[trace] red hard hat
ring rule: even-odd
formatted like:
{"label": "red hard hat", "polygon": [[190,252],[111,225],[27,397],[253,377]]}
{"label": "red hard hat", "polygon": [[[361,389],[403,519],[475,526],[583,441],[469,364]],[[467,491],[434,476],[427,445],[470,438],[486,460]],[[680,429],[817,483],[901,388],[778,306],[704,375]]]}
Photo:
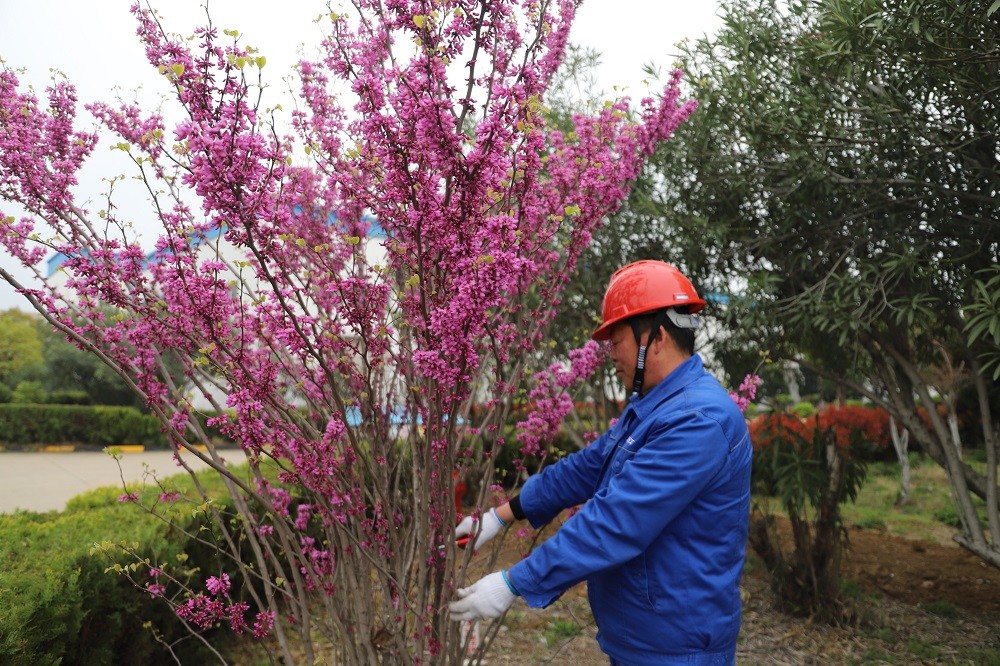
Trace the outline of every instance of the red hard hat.
{"label": "red hard hat", "polygon": [[699,297],[690,281],[672,265],[657,260],[643,260],[624,266],[613,274],[603,300],[603,322],[592,334],[593,340],[605,340],[609,338],[611,327],[616,323],[636,315],[675,306],[688,306],[688,313],[696,313],[704,307],[706,301]]}

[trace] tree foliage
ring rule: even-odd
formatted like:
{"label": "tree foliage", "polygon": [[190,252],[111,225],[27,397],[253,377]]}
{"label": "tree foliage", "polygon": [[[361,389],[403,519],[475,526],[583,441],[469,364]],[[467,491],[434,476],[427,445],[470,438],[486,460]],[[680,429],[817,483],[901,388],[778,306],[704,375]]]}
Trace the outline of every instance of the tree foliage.
{"label": "tree foliage", "polygon": [[42,362],[42,346],[36,323],[38,317],[16,310],[8,310],[0,313],[0,383],[8,383],[25,369]]}
{"label": "tree foliage", "polygon": [[[874,0],[803,1],[741,0],[727,4],[721,32],[685,48],[684,67],[701,105],[698,114],[658,156],[655,162],[666,186],[659,189],[659,204],[694,269],[734,296],[724,311],[734,333],[717,348],[721,355],[765,348],[773,358],[794,360],[885,406],[925,450],[947,469],[964,522],[960,543],[999,566],[1000,520],[997,516],[995,366],[1000,344],[995,289],[1000,258],[1000,216],[997,211],[1000,124],[996,82],[1000,52],[998,17],[985,2],[885,2]],[[987,448],[986,475],[966,463],[946,416],[939,416],[934,397],[955,393],[966,385],[977,394],[975,445]],[[976,514],[974,495],[984,500],[990,512],[985,525]]]}
{"label": "tree foliage", "polygon": [[75,396],[89,404],[118,405],[142,407],[141,401],[121,377],[98,358],[68,341],[65,334],[52,328],[50,323],[36,313],[16,310],[0,313],[0,357],[6,358],[0,364],[6,371],[0,370],[0,382],[4,381],[14,390],[22,381],[39,385],[43,398],[38,402],[45,402],[45,396]]}

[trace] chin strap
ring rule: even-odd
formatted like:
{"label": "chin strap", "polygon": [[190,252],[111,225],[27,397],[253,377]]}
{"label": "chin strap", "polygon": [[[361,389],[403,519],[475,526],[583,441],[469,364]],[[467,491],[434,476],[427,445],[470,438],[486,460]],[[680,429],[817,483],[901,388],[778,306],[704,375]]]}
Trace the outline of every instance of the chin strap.
{"label": "chin strap", "polygon": [[642,396],[642,390],[644,382],[645,364],[648,347],[655,338],[660,328],[663,327],[667,314],[665,311],[660,311],[654,320],[646,344],[642,344],[642,334],[635,319],[632,319],[630,323],[638,348],[638,352],[633,382],[631,398],[634,399]]}

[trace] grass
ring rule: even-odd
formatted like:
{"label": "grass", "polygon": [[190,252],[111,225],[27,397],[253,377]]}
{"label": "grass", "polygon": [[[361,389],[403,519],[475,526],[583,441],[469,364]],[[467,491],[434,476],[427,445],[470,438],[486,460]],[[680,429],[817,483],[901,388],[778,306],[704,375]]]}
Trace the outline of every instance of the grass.
{"label": "grass", "polygon": [[894,664],[898,663],[898,657],[876,649],[874,650],[867,650],[862,657],[860,661],[853,663],[862,664]]}
{"label": "grass", "polygon": [[901,472],[897,462],[883,462],[872,464],[869,468],[868,476],[855,502],[843,504],[841,511],[846,525],[883,531],[893,535],[914,537],[938,542],[942,541],[942,526],[955,527],[957,517],[945,471],[933,461],[926,457],[910,454],[910,489],[908,502],[900,506],[896,503],[899,496]]}
{"label": "grass", "polygon": [[922,604],[921,608],[927,612],[941,617],[953,619],[959,617],[959,610],[951,603],[944,600],[938,600],[933,602]]}
{"label": "grass", "polygon": [[863,593],[860,587],[856,581],[844,578],[840,580],[840,590],[843,595],[848,598],[857,600],[862,598]]}
{"label": "grass", "polygon": [[[870,626],[867,631],[862,630],[862,635],[884,645],[870,647],[864,651],[860,657],[852,659],[850,663],[856,665],[933,663],[972,664],[979,666],[1000,666],[1000,650],[988,648],[940,645],[928,637],[913,636],[909,630],[898,626]],[[960,616],[960,611],[948,602],[941,601],[919,606],[925,611],[947,619],[953,619]]]}
{"label": "grass", "polygon": [[1000,666],[1000,651],[988,649],[977,649],[963,652],[961,656],[966,659],[968,663],[975,664],[979,666]]}
{"label": "grass", "polygon": [[912,655],[922,661],[928,661],[936,659],[940,657],[941,653],[940,649],[925,641],[915,638],[911,638],[906,641],[906,649],[908,654]]}
{"label": "grass", "polygon": [[579,636],[582,632],[582,627],[573,621],[561,619],[554,619],[547,627],[545,631],[545,637],[547,645],[551,647],[569,638]]}
{"label": "grass", "polygon": [[[910,454],[910,473],[909,496],[906,504],[897,504],[900,490],[901,471],[898,462],[879,462],[871,464],[856,501],[845,503],[840,507],[845,526],[880,531],[891,535],[922,539],[939,543],[947,543],[958,526],[959,518],[951,496],[950,486],[945,471],[931,459],[917,454]],[[755,500],[765,502],[775,514],[784,515],[783,507],[771,498],[755,496]]]}
{"label": "grass", "polygon": [[[864,665],[912,663],[940,663],[943,653],[939,648],[926,642],[915,639],[910,639],[905,642],[906,655],[892,654],[879,649],[870,649],[865,651],[860,659],[853,660],[851,663],[859,666]],[[966,664],[975,664],[979,666],[1000,666],[1000,651],[987,649],[974,649],[970,650],[960,650],[948,656],[947,663]]]}

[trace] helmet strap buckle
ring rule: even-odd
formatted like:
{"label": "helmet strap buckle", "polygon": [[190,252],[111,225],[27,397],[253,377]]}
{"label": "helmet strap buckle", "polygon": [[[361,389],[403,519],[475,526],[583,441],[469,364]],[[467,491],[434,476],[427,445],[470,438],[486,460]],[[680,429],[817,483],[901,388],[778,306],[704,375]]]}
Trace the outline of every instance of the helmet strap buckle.
{"label": "helmet strap buckle", "polygon": [[666,309],[666,315],[677,328],[684,329],[698,329],[701,325],[701,318],[693,314],[680,313],[676,309],[671,307]]}

